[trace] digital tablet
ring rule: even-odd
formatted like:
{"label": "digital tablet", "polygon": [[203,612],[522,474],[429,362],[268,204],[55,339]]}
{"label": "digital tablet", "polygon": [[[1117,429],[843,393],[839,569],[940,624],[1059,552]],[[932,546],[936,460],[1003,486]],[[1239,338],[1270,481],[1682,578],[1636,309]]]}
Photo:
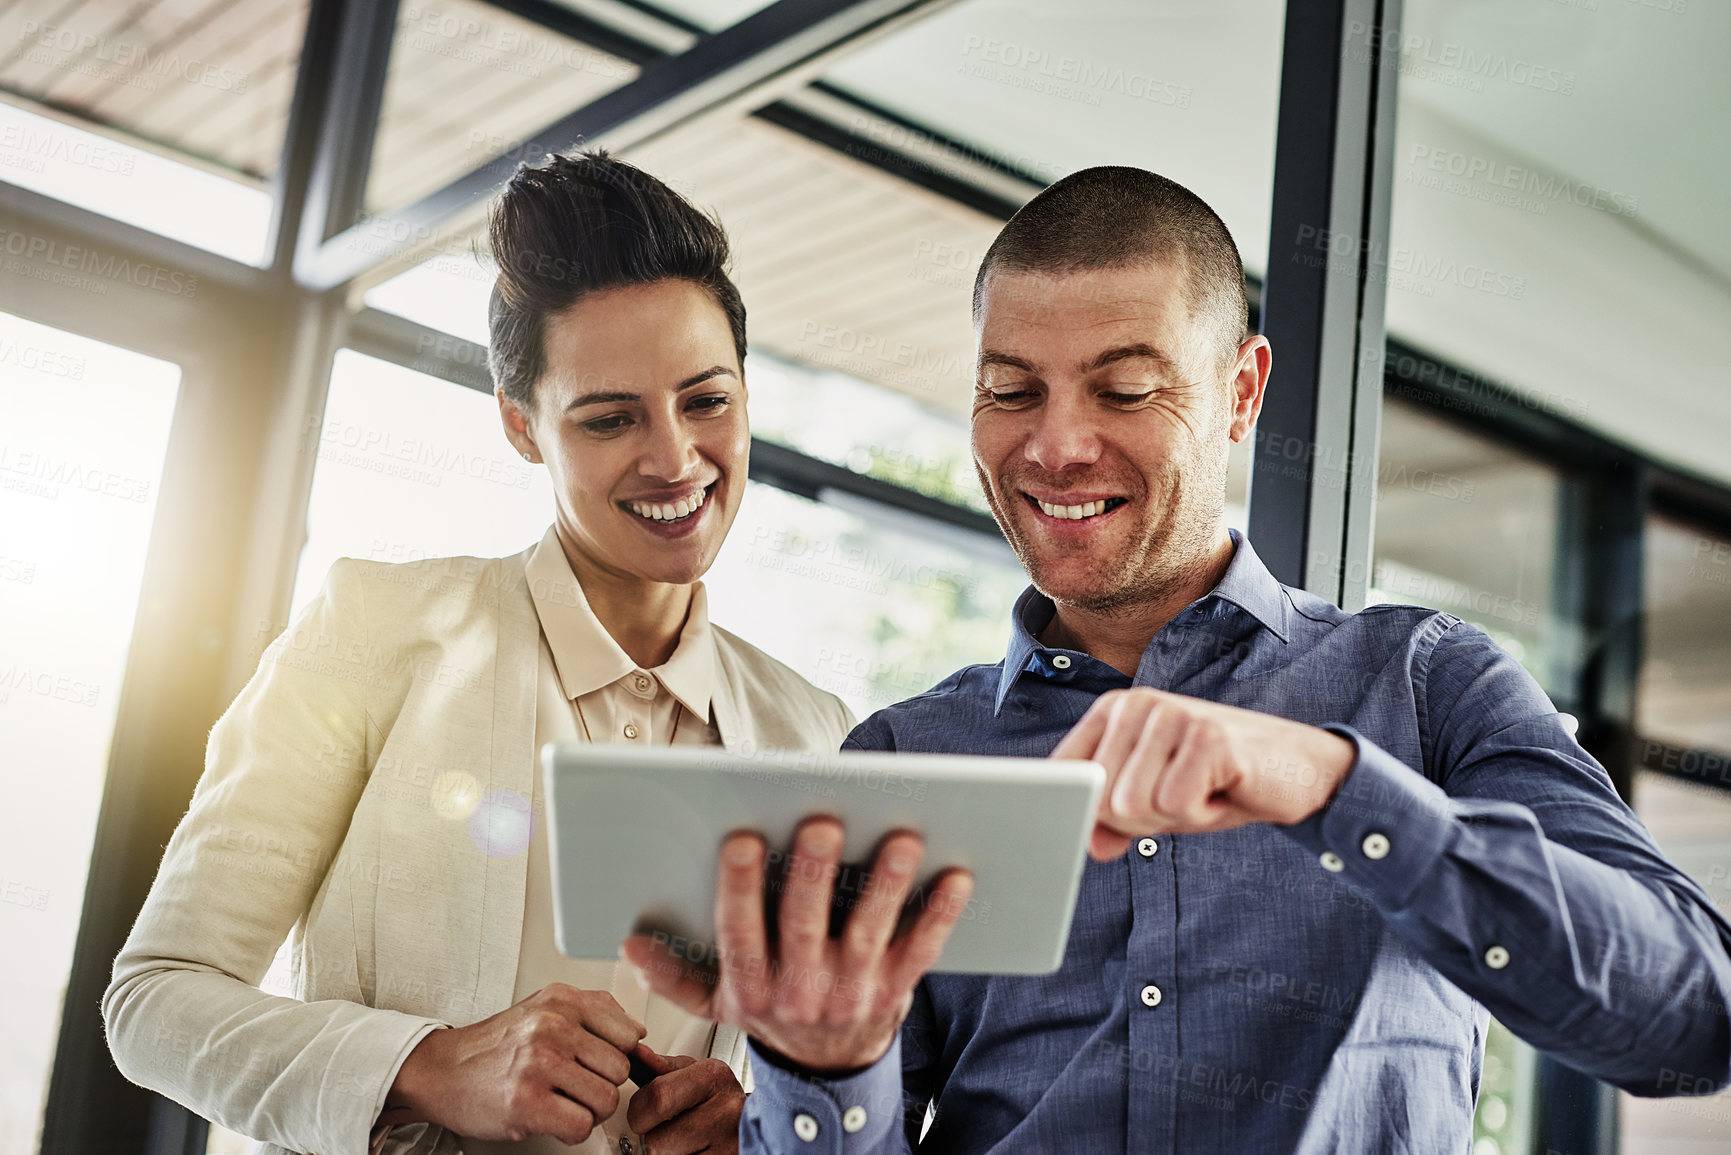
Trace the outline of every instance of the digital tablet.
{"label": "digital tablet", "polygon": [[976,885],[933,971],[1012,974],[1049,974],[1061,964],[1105,774],[1094,762],[1025,758],[886,754],[734,754],[711,747],[639,748],[559,742],[542,750],[558,948],[575,958],[616,958],[620,942],[635,931],[677,937],[684,958],[711,958],[718,851],[724,836],[743,829],[761,832],[770,848],[766,885],[773,934],[774,907],[794,830],[809,815],[833,815],[845,824],[846,838],[831,926],[838,928],[882,838],[899,829],[919,832],[927,848],[903,925],[915,915],[926,885],[945,867],[971,869]]}

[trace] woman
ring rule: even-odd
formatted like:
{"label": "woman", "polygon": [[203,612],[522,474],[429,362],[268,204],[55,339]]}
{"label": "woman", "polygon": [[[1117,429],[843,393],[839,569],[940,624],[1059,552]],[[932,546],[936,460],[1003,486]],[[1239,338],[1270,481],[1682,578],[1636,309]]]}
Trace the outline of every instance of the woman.
{"label": "woman", "polygon": [[[490,243],[501,270],[490,307],[491,361],[505,434],[523,458],[549,467],[556,496],[556,521],[538,545],[509,559],[448,558],[401,565],[339,560],[319,596],[267,651],[257,673],[211,732],[205,772],[116,967],[103,1006],[112,1051],[125,1075],[230,1128],[294,1152],[485,1152],[604,1151],[732,1150],[740,1110],[743,1040],[641,992],[622,964],[573,962],[556,952],[536,750],[554,740],[835,750],[853,721],[843,704],[709,621],[701,582],[738,510],[747,476],[744,307],[725,271],[729,247],[719,227],[654,178],[598,152],[519,170],[494,210]],[[257,990],[279,944],[291,934],[296,1000]],[[626,1074],[633,1054],[661,1075],[633,1096]]]}

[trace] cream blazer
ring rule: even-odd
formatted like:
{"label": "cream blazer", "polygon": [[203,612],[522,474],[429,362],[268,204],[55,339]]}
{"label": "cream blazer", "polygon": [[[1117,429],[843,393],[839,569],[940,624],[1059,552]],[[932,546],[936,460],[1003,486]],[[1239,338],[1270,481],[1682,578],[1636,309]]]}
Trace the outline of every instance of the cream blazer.
{"label": "cream blazer", "polygon": [[[108,1042],[126,1077],[276,1151],[361,1155],[398,1066],[429,1027],[473,1023],[511,1005],[524,919],[527,855],[488,856],[469,827],[495,790],[532,798],[539,623],[524,574],[528,551],[502,559],[442,558],[397,565],[342,559],[332,567],[322,591],[266,651],[258,670],[211,731],[203,774],[115,968],[102,1002]],[[843,703],[735,636],[716,627],[713,719],[726,749],[836,750],[853,721]],[[394,1128],[389,1149],[455,1153],[461,1144],[439,1127]],[[294,999],[265,994],[257,988],[285,938],[291,947]]]}

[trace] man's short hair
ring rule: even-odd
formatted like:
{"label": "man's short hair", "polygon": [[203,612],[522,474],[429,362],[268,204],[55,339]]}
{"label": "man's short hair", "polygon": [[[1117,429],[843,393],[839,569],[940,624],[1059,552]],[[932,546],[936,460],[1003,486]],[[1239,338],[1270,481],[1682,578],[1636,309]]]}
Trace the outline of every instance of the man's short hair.
{"label": "man's short hair", "polygon": [[544,340],[548,320],[590,293],[670,279],[686,280],[708,290],[726,315],[742,367],[746,349],[745,307],[728,273],[730,246],[723,228],[660,180],[600,149],[551,157],[540,165],[520,165],[491,211],[489,241],[499,273],[489,304],[489,365],[497,390],[522,406],[530,403],[535,385],[547,369]]}
{"label": "man's short hair", "polygon": [[1192,318],[1214,329],[1211,342],[1227,364],[1250,331],[1241,257],[1226,226],[1205,202],[1180,184],[1148,171],[1126,166],[1099,166],[1072,173],[1041,191],[1010,218],[986,252],[975,279],[972,308],[975,325],[980,323],[986,279],[996,270],[1066,273],[1131,266],[1152,260],[1173,261],[1183,271],[1184,296]]}

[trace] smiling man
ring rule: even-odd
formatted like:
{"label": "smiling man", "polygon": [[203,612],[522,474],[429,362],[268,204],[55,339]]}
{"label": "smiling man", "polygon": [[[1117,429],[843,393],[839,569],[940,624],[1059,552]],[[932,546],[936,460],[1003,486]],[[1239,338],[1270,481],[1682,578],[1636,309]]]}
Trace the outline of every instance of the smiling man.
{"label": "smiling man", "polygon": [[1248,332],[1240,257],[1219,218],[1189,191],[1143,170],[1098,167],[1055,183],[1009,221],[983,260],[974,295],[980,359],[971,430],[977,469],[995,515],[1030,576],[1002,663],[965,668],[924,694],[873,715],[847,741],[852,749],[1095,757],[1109,774],[1063,967],[1050,977],[926,975],[970,890],[966,877],[948,876],[911,930],[895,933],[920,848],[911,835],[889,839],[873,868],[872,893],[837,938],[826,933],[842,831],[829,819],[801,826],[774,937],[765,932],[762,840],[741,834],[724,845],[718,902],[719,974],[696,973],[637,938],[626,949],[656,989],[752,1034],[758,1081],[741,1123],[745,1150],[786,1152],[967,1151],[1467,1152],[1488,1014],[1572,1065],[1640,1095],[1699,1092],[1731,1080],[1731,929],[1696,885],[1669,864],[1531,678],[1481,631],[1428,608],[1382,605],[1354,615],[1275,580],[1223,516],[1228,450],[1251,434],[1271,372],[1269,342]]}

